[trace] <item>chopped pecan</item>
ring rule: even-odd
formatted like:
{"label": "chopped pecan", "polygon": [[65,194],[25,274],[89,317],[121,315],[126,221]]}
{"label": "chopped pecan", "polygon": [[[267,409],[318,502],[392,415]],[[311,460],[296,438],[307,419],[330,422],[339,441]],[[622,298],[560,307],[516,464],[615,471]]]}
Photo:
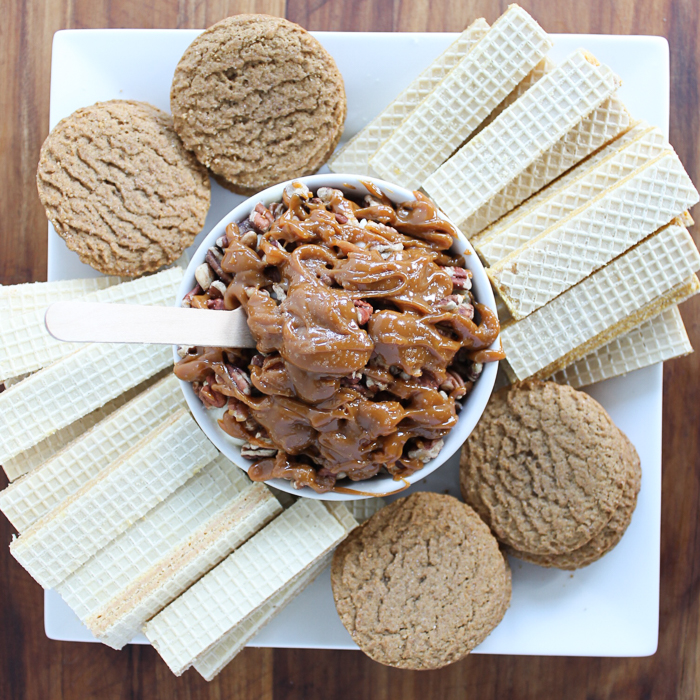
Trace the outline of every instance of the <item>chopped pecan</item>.
{"label": "chopped pecan", "polygon": [[354,305],[357,310],[358,320],[358,324],[362,325],[366,324],[369,320],[373,312],[373,307],[368,302],[361,300],[355,299],[357,300],[353,300]]}
{"label": "chopped pecan", "polygon": [[467,379],[471,382],[475,382],[483,371],[483,364],[476,362],[472,362],[471,366],[467,369]]}
{"label": "chopped pecan", "polygon": [[444,267],[452,279],[453,288],[457,289],[470,290],[472,286],[471,277],[471,271],[461,267]]}
{"label": "chopped pecan", "polygon": [[255,207],[249,216],[249,220],[255,230],[260,233],[266,233],[270,228],[275,219],[273,215],[265,205],[260,202],[255,205]]}
{"label": "chopped pecan", "polygon": [[215,276],[209,264],[205,262],[198,266],[195,271],[195,279],[203,291],[207,291],[212,283],[215,279]]}
{"label": "chopped pecan", "polygon": [[220,249],[224,250],[228,247],[229,243],[226,233],[220,237],[216,240],[216,244]]}
{"label": "chopped pecan", "polygon": [[249,419],[249,413],[248,406],[234,397],[229,397],[228,402],[228,409],[237,422],[244,423]]}
{"label": "chopped pecan", "polygon": [[212,310],[225,310],[225,306],[223,298],[215,298],[207,300],[207,309]]}
{"label": "chopped pecan", "polygon": [[227,287],[223,282],[219,280],[215,280],[211,285],[209,290],[209,294],[212,299],[223,299],[226,292]]}
{"label": "chopped pecan", "polygon": [[240,392],[244,395],[249,396],[251,392],[252,383],[247,373],[243,370],[228,363],[224,363],[228,374],[232,381]]}
{"label": "chopped pecan", "polygon": [[198,394],[201,401],[207,409],[214,408],[223,408],[226,404],[227,398],[213,388],[213,386],[215,379],[214,375],[209,375],[201,387]]}
{"label": "chopped pecan", "polygon": [[443,438],[431,440],[416,440],[416,446],[408,451],[408,459],[417,459],[424,463],[428,462],[437,457],[444,444]]}
{"label": "chopped pecan", "polygon": [[452,370],[448,370],[446,374],[446,378],[440,386],[441,390],[448,393],[453,399],[457,400],[463,398],[467,393],[467,391],[464,380],[458,373]]}
{"label": "chopped pecan", "polygon": [[276,448],[266,448],[246,443],[241,448],[241,456],[247,459],[255,461],[263,458],[272,457],[276,455],[278,451]]}
{"label": "chopped pecan", "polygon": [[185,308],[190,308],[193,297],[196,296],[201,295],[204,291],[198,283],[191,291],[186,294],[181,303],[181,306]]}
{"label": "chopped pecan", "polygon": [[348,218],[348,217],[343,214],[337,211],[334,215],[337,222],[342,225],[347,223],[349,219]]}
{"label": "chopped pecan", "polygon": [[222,252],[215,247],[211,247],[208,251],[205,257],[205,260],[209,265],[215,275],[226,284],[229,284],[232,280],[231,275],[223,271],[221,265],[223,258]]}
{"label": "chopped pecan", "polygon": [[255,250],[257,249],[258,240],[258,236],[256,232],[252,231],[248,231],[241,237],[240,241],[242,244]]}
{"label": "chopped pecan", "polygon": [[276,202],[269,205],[269,210],[275,220],[279,218],[286,210],[285,206],[281,202]]}

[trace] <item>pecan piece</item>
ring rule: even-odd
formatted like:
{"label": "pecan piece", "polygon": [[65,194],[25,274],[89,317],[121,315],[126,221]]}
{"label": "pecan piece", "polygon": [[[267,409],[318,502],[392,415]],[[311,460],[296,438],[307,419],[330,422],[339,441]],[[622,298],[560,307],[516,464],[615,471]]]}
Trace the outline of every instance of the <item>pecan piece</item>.
{"label": "pecan piece", "polygon": [[223,260],[223,254],[216,247],[212,247],[208,251],[205,257],[205,260],[208,264],[215,275],[226,284],[229,284],[232,280],[232,276],[222,270],[221,264]]}
{"label": "pecan piece", "polygon": [[416,447],[408,451],[408,459],[417,459],[424,463],[428,462],[437,457],[444,444],[444,442],[442,438],[431,440],[416,440]]}
{"label": "pecan piece", "polygon": [[442,267],[450,276],[452,278],[453,288],[456,289],[470,290],[472,286],[471,279],[472,276],[470,271],[461,267]]}
{"label": "pecan piece", "polygon": [[214,389],[213,386],[215,379],[214,375],[209,375],[204,383],[201,387],[198,394],[201,401],[207,409],[214,408],[223,408],[226,404],[227,397],[226,397]]}
{"label": "pecan piece", "polygon": [[278,451],[276,448],[266,448],[246,443],[241,448],[241,456],[247,459],[255,461],[268,457],[272,457],[276,455]]}
{"label": "pecan piece", "polygon": [[215,279],[214,273],[208,263],[204,262],[198,266],[195,271],[195,279],[203,291],[207,291],[212,283]]}
{"label": "pecan piece", "polygon": [[361,300],[353,300],[354,305],[357,310],[358,320],[358,324],[362,325],[366,324],[369,320],[373,312],[373,307],[368,302]]}
{"label": "pecan piece", "polygon": [[260,233],[266,233],[271,227],[275,219],[270,210],[263,204],[260,202],[255,205],[255,207],[249,216],[249,220],[254,230]]}
{"label": "pecan piece", "polygon": [[215,298],[207,300],[207,309],[212,310],[225,310],[225,306],[223,298]]}

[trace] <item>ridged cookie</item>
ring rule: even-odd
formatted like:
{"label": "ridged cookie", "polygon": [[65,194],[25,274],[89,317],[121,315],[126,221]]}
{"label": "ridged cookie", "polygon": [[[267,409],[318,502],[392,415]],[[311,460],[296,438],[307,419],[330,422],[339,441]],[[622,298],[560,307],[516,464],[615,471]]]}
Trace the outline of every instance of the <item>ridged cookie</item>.
{"label": "ridged cookie", "polygon": [[207,172],[183,146],[174,130],[171,116],[147,103],[131,101],[113,100],[80,109],[61,121],[51,132],[43,144],[37,171],[38,193],[49,220],[70,249],[75,251],[83,262],[108,275],[137,276],[157,269],[176,260],[189,245],[203,227],[210,202],[210,187]]}
{"label": "ridged cookie", "polygon": [[382,509],[349,535],[338,547],[333,558],[331,577],[334,599],[341,620],[361,649],[374,660],[394,667],[410,669],[436,669],[460,659],[486,638],[501,620],[510,602],[511,587],[510,570],[497,542],[484,523],[470,507],[450,496],[430,492],[414,494],[397,500]]}
{"label": "ridged cookie", "polygon": [[595,537],[587,543],[569,553],[556,555],[536,555],[508,548],[508,552],[516,557],[541,566],[569,570],[582,568],[596,561],[615,547],[620,541],[631,521],[636,506],[638,494],[640,490],[642,473],[639,456],[629,439],[621,433],[625,442],[628,455],[628,473],[620,504],[611,519]]}
{"label": "ridged cookie", "polygon": [[329,158],[340,139],[346,114],[344,83],[333,59],[316,39],[299,26],[284,19],[265,15],[237,15],[218,22],[195,39],[185,52],[175,71],[171,91],[171,106],[176,130],[187,147],[194,152],[198,160],[210,169],[220,184],[240,194],[249,195],[275,183],[313,173]]}
{"label": "ridged cookie", "polygon": [[621,503],[629,468],[629,459],[625,440],[603,407],[586,394],[556,383],[532,380],[503,389],[493,395],[480,421],[463,447],[460,478],[463,497],[479,514],[501,542],[517,550],[542,555],[565,554],[587,543],[606,526]]}

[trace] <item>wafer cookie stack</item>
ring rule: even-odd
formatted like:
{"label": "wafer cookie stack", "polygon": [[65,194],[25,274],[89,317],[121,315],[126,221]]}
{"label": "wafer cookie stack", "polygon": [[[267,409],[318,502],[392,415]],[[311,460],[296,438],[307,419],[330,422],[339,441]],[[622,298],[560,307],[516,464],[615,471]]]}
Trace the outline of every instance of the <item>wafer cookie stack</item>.
{"label": "wafer cookie stack", "polygon": [[604,158],[597,158],[587,166],[575,169],[579,177],[566,178],[566,182],[545,190],[535,198],[536,203],[516,211],[512,217],[507,217],[472,241],[484,261],[489,265],[495,264],[587,204],[592,200],[657,157],[671,147],[661,131],[646,124],[639,124],[628,132],[630,136],[613,142],[618,148],[602,150],[607,153]]}
{"label": "wafer cookie stack", "polygon": [[37,444],[20,453],[14,457],[6,460],[2,466],[10,481],[14,481],[21,476],[30,472],[54,457],[68,445],[78,439],[96,425],[170,373],[172,369],[168,367],[121,394],[104,405],[47,437]]}
{"label": "wafer cookie stack", "polygon": [[383,143],[438,85],[488,31],[490,25],[481,17],[476,20],[392,102],[376,117],[359,132],[329,161],[328,166],[332,172],[371,175],[369,160]]}
{"label": "wafer cookie stack", "polygon": [[172,364],[172,349],[167,346],[110,344],[89,344],[48,367],[33,374],[10,391],[0,393],[0,464],[39,443],[50,435],[76,421]]}
{"label": "wafer cookie stack", "polygon": [[[81,348],[83,344],[63,342],[52,337],[46,329],[44,320],[46,307],[41,307],[30,312],[18,315],[12,314],[5,319],[0,329],[0,380],[45,367]],[[175,267],[150,276],[141,278],[88,293],[81,297],[80,301],[152,305],[168,305],[172,303],[184,273],[181,268]]]}
{"label": "wafer cookie stack", "polygon": [[182,410],[163,421],[155,430],[44,517],[36,522],[11,544],[10,550],[19,563],[45,588],[55,587],[103,547],[185,482],[216,456],[216,450],[186,411]]}
{"label": "wafer cookie stack", "polygon": [[144,633],[175,674],[180,675],[236,626],[246,620],[298,575],[308,570],[344,538],[348,531],[320,500],[302,499],[285,511],[163,610],[144,626]]}
{"label": "wafer cookie stack", "polygon": [[[671,150],[665,150],[662,154],[644,164],[622,180],[615,181],[615,166],[610,174],[604,164],[592,177],[601,181],[596,187],[599,193],[590,201],[582,197],[583,205],[489,268],[487,274],[514,318],[522,319],[592,273],[697,202],[700,198],[676,154]],[[632,157],[631,168],[635,161]]]}
{"label": "wafer cookie stack", "polygon": [[51,303],[76,299],[97,291],[102,290],[128,280],[128,278],[122,278],[114,276],[101,276],[101,277],[21,284],[15,285],[0,285],[0,320],[11,314],[23,314],[44,309]]}
{"label": "wafer cookie stack", "polygon": [[481,206],[461,227],[462,232],[470,238],[513,209],[585,158],[630,129],[633,123],[629,113],[617,96],[613,95],[582,120],[517,176],[499,192]]}
{"label": "wafer cookie stack", "polygon": [[423,182],[423,188],[427,193],[460,228],[468,227],[468,220],[485,204],[518,176],[611,95],[619,85],[619,78],[606,66],[600,64],[587,52],[580,50],[572,54],[554,70],[540,80],[491,124],[462,148]]}
{"label": "wafer cookie stack", "polygon": [[694,273],[700,269],[700,255],[688,231],[678,221],[674,221],[529,316],[504,328],[501,333],[501,341],[515,378],[521,380],[530,377],[545,378],[635,328],[645,321],[696,292],[698,283]]}
{"label": "wafer cookie stack", "polygon": [[552,380],[579,388],[614,377],[626,374],[632,371],[692,353],[693,349],[691,345],[678,308],[672,307],[634,329],[552,375]]}
{"label": "wafer cookie stack", "polygon": [[252,484],[241,470],[220,455],[200,472],[96,554],[58,586],[57,590],[82,621],[100,641],[116,649],[122,648],[141,628],[144,623],[188,588],[283,510],[265,484]]}
{"label": "wafer cookie stack", "polygon": [[36,469],[0,492],[0,508],[20,534],[80,489],[103,469],[117,460],[132,446],[150,434],[163,419],[186,406],[178,380],[170,374],[154,386],[127,403]]}
{"label": "wafer cookie stack", "polygon": [[322,557],[305,571],[297,575],[285,585],[257,610],[242,622],[237,625],[199,657],[195,661],[193,666],[205,680],[210,681],[240,652],[250,640],[308,586],[314,581],[325,568],[329,566],[332,559],[332,551]]}
{"label": "wafer cookie stack", "polygon": [[484,36],[387,140],[381,146],[370,160],[370,168],[381,177],[415,190],[450,156],[539,62],[552,46],[550,39],[537,23],[523,10],[516,5],[511,5]]}
{"label": "wafer cookie stack", "polygon": [[525,216],[530,214],[552,196],[567,187],[574,181],[594,168],[603,160],[616,153],[652,128],[647,124],[642,122],[636,124],[612,141],[576,165],[556,180],[548,184],[513,210],[506,214],[471,238],[472,244],[478,249],[510,227]]}

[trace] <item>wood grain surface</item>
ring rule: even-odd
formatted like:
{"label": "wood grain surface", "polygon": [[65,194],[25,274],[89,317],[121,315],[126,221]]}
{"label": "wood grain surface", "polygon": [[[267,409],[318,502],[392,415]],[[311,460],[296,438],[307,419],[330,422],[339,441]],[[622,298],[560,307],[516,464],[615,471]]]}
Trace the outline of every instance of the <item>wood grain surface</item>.
{"label": "wood grain surface", "polygon": [[[246,649],[213,683],[206,683],[192,670],[177,680],[150,647],[130,646],[120,653],[98,644],[61,643],[48,640],[43,631],[43,591],[9,555],[8,546],[14,530],[0,515],[0,700],[181,699],[306,700],[364,698],[414,700],[565,698],[570,700],[699,698],[700,694],[700,400],[700,354],[666,364],[664,375],[662,541],[660,639],[658,652],[650,658],[619,659],[474,656],[437,672],[407,672],[384,668],[356,652]],[[264,12],[285,16],[311,30],[376,31],[458,31],[477,16],[493,21],[509,3],[483,0],[73,0],[5,0],[0,8],[0,178],[0,284],[46,280],[46,220],[37,196],[34,179],[39,150],[48,130],[51,37],[58,29],[110,27],[199,28],[238,12]],[[696,184],[700,183],[700,1],[690,0],[521,0],[521,4],[550,32],[663,35],[669,40],[671,53],[671,141]],[[683,305],[683,315],[694,346],[700,349],[700,298]]]}

